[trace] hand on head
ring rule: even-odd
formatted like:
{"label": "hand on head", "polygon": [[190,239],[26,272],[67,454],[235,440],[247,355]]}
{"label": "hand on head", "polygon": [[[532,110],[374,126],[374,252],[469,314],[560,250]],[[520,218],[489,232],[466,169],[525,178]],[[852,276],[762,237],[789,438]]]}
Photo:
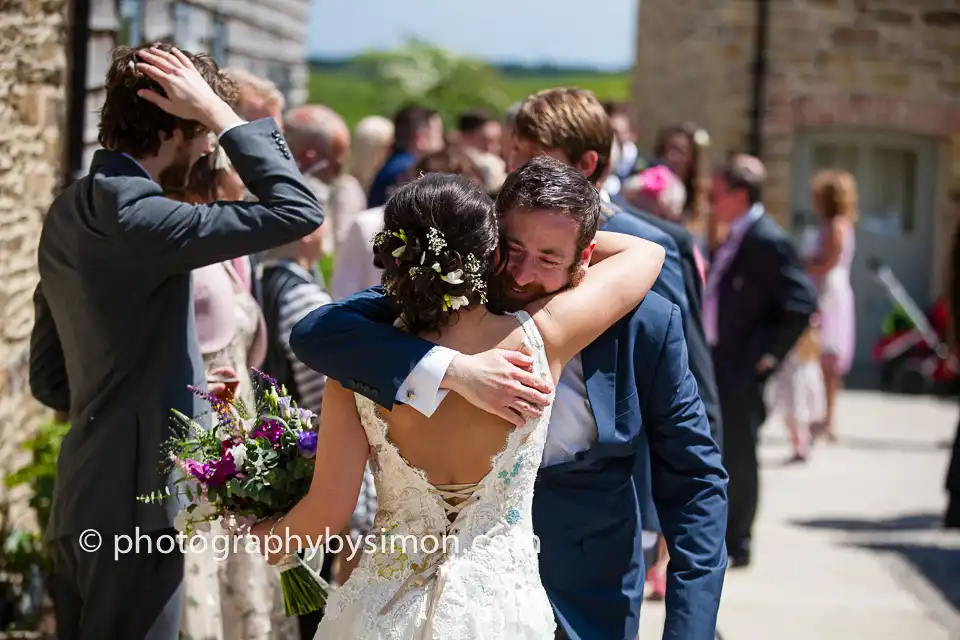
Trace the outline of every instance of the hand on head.
{"label": "hand on head", "polygon": [[184,119],[198,122],[214,133],[218,133],[227,127],[242,122],[230,106],[220,98],[201,75],[189,58],[176,48],[166,51],[154,47],[138,51],[138,55],[142,62],[137,63],[137,69],[160,85],[166,95],[161,95],[156,91],[145,89],[138,91],[139,96],[156,105],[171,115]]}

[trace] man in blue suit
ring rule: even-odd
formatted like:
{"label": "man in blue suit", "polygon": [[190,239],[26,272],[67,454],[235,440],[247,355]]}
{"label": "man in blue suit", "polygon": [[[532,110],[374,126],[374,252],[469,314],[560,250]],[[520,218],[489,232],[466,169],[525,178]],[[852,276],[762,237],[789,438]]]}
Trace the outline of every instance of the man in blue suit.
{"label": "man in blue suit", "polygon": [[[567,365],[559,382],[544,458],[534,497],[534,527],[541,544],[541,576],[561,624],[557,637],[634,639],[637,635],[644,576],[640,544],[641,508],[637,493],[653,496],[671,552],[665,637],[713,640],[725,565],[726,475],[688,364],[680,308],[653,292],[633,313],[627,315]],[[313,312],[294,328],[290,344],[301,360],[387,408],[402,401],[429,416],[450,389],[476,405],[520,424],[546,401],[543,385],[520,367],[531,362],[522,355],[500,351],[471,355],[459,354],[394,329],[395,311],[377,288]],[[569,282],[556,283],[556,269],[536,259],[508,266],[509,288],[553,292]],[[634,468],[640,447],[649,447],[651,486],[635,487]],[[609,145],[586,151],[583,167],[602,175],[609,160]],[[612,221],[637,219],[607,211],[607,230]],[[577,101],[589,94],[571,92],[563,99]],[[600,127],[610,127],[601,107]],[[504,215],[524,215],[516,207]],[[510,252],[524,253],[522,245]]]}

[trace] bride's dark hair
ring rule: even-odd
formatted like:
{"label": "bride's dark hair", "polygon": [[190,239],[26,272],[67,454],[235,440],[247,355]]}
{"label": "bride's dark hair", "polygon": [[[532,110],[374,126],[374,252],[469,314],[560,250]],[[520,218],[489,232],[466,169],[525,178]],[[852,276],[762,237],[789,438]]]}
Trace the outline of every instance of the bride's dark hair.
{"label": "bride's dark hair", "polygon": [[396,190],[387,203],[384,212],[384,229],[377,235],[374,250],[378,260],[383,265],[382,284],[396,305],[408,330],[415,333],[436,331],[445,325],[458,308],[486,302],[486,286],[491,274],[493,256],[498,244],[498,225],[493,201],[475,182],[461,175],[432,173],[411,181]]}

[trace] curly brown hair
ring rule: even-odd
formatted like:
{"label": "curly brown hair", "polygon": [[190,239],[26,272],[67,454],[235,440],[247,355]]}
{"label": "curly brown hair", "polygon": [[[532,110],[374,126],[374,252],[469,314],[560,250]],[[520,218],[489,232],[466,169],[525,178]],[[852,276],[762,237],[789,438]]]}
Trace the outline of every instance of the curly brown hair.
{"label": "curly brown hair", "polygon": [[[179,118],[164,111],[159,107],[138,96],[138,91],[149,88],[164,96],[162,88],[154,81],[140,72],[135,66],[139,61],[138,52],[153,47],[169,52],[174,46],[167,43],[152,43],[135,47],[123,46],[113,49],[111,64],[106,76],[106,96],[100,115],[98,142],[105,148],[126,153],[137,158],[150,157],[158,153],[162,141],[160,133],[170,137],[177,129],[188,139],[207,132],[198,122]],[[236,105],[238,94],[237,84],[223,74],[210,56],[183,51],[218,96],[232,106]]]}

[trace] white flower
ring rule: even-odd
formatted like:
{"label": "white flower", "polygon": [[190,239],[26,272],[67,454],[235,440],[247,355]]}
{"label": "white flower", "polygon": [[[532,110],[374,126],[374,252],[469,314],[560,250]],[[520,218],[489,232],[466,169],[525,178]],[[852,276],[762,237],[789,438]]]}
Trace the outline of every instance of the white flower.
{"label": "white flower", "polygon": [[406,246],[407,245],[402,245],[393,251],[391,254],[394,258],[398,258],[405,252]]}
{"label": "white flower", "polygon": [[246,459],[247,453],[245,444],[240,443],[227,450],[227,451],[232,457],[236,466],[241,467]]}
{"label": "white flower", "polygon": [[439,263],[434,263],[431,268],[437,273],[441,273],[441,267]]}
{"label": "white flower", "polygon": [[424,265],[426,256],[426,252],[422,252],[421,255],[420,266]]}
{"label": "white flower", "polygon": [[188,528],[188,513],[184,510],[179,511],[174,520],[174,528],[178,531],[182,533],[189,533]]}
{"label": "white flower", "polygon": [[710,144],[710,137],[706,130],[702,129],[698,129],[694,135],[694,141],[698,146],[703,147],[708,147]]}
{"label": "white flower", "polygon": [[461,307],[465,307],[469,305],[469,300],[464,296],[458,296],[452,297],[450,299],[451,308],[455,311]]}
{"label": "white flower", "polygon": [[440,278],[445,282],[456,285],[464,282],[462,278],[463,274],[463,270],[457,269],[445,275],[441,274]]}

